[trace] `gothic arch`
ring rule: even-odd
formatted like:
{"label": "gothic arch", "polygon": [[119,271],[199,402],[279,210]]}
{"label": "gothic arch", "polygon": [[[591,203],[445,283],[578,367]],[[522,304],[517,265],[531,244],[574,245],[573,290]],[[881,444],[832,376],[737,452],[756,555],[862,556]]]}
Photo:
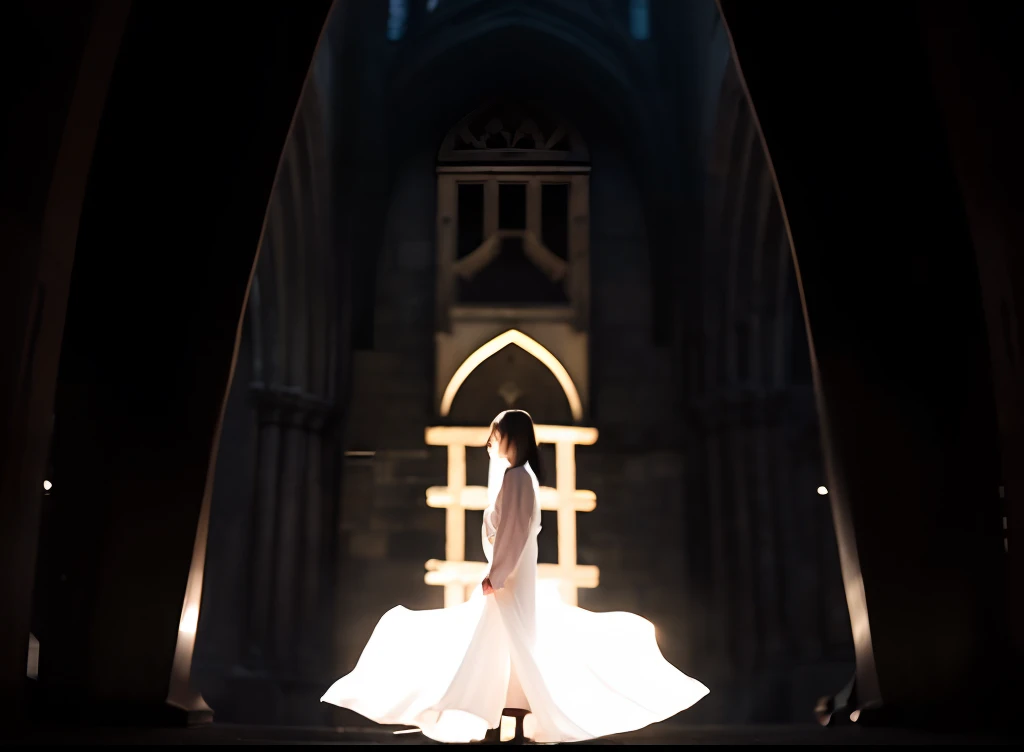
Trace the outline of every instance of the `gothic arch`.
{"label": "gothic arch", "polygon": [[583,417],[583,404],[578,391],[568,371],[557,358],[541,344],[519,330],[510,329],[487,342],[472,353],[465,359],[450,379],[443,393],[439,412],[442,417],[446,417],[460,388],[473,371],[489,358],[510,345],[516,345],[534,357],[550,370],[562,388],[569,403],[574,420],[579,422]]}
{"label": "gothic arch", "polygon": [[470,113],[449,130],[438,153],[438,164],[499,164],[503,163],[536,164],[557,163],[590,164],[590,153],[579,132],[574,126],[543,106],[532,102],[517,103],[499,100],[488,103]]}
{"label": "gothic arch", "polygon": [[[199,624],[189,624],[197,635],[192,680],[214,706],[228,706],[227,717],[233,712],[222,687],[222,663],[260,670],[269,655],[290,671],[301,672],[299,654],[283,645],[313,642],[321,613],[315,605],[330,597],[332,579],[314,576],[332,544],[325,521],[330,519],[335,448],[334,419],[337,409],[338,377],[336,303],[338,295],[337,261],[333,255],[330,198],[334,189],[329,168],[332,150],[327,90],[315,67],[308,77],[282,151],[252,277],[240,351],[228,399],[213,490],[203,584],[206,594]],[[298,595],[280,579],[280,572],[301,572],[308,586]],[[237,600],[220,598],[223,592],[238,593]]]}

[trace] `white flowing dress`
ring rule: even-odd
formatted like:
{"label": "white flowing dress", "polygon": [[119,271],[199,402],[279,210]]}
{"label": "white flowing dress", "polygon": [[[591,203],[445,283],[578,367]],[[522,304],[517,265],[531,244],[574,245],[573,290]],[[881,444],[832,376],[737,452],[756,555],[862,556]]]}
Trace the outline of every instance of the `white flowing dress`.
{"label": "white flowing dress", "polygon": [[640,729],[687,709],[709,693],[704,685],[680,672],[665,660],[658,647],[653,624],[642,617],[624,612],[598,613],[563,604],[555,593],[537,595],[537,536],[541,529],[537,479],[528,465],[507,470],[498,486],[492,462],[491,505],[485,510],[482,537],[494,595],[484,596],[479,585],[467,602],[451,608],[419,611],[396,607],[382,616],[353,671],[333,684],[321,700],[351,710],[379,723],[418,726],[427,737],[443,742],[466,742],[483,739],[487,729],[498,727],[504,707],[530,710],[524,724],[526,736],[538,743],[574,742]]}

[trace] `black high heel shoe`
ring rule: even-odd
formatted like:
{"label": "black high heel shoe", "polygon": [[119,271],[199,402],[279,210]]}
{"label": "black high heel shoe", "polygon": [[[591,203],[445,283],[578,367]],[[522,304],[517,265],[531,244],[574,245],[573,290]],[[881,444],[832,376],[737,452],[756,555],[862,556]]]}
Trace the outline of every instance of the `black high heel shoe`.
{"label": "black high heel shoe", "polygon": [[524,730],[524,720],[529,711],[517,708],[505,708],[503,711],[503,716],[514,717],[516,720],[516,725],[514,737],[509,743],[521,745],[526,744],[526,740]]}
{"label": "black high heel shoe", "polygon": [[[502,717],[514,717],[516,720],[516,726],[513,739],[509,740],[508,744],[524,745],[528,743],[524,731],[524,719],[529,711],[523,709],[513,708],[505,708],[502,713]],[[500,737],[501,730],[500,725],[496,728],[488,729],[485,735],[484,739],[470,742],[472,744],[502,744]]]}

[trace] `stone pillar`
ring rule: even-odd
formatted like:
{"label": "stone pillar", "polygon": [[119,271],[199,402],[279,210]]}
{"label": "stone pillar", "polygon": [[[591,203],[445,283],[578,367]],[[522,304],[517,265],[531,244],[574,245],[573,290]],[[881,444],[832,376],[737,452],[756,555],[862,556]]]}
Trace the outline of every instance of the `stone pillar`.
{"label": "stone pillar", "polygon": [[[895,720],[984,721],[1002,700],[1007,665],[1005,570],[998,485],[999,446],[991,368],[976,260],[929,73],[915,4],[901,5],[881,23],[845,2],[816,5],[813,10],[719,0],[782,200],[798,266],[831,499],[857,657],[857,692],[862,706],[884,706]],[[812,60],[829,84],[812,91],[795,83],[804,73]],[[797,31],[796,20],[824,31],[811,36]],[[825,154],[841,155],[849,170],[838,170]],[[862,55],[865,39],[871,39],[871,56]]]}
{"label": "stone pillar", "polygon": [[319,574],[325,569],[320,561],[329,532],[321,522],[328,517],[324,506],[330,501],[324,498],[314,476],[321,463],[321,433],[334,408],[327,402],[309,394],[278,388],[254,387],[251,394],[258,417],[259,474],[254,501],[254,531],[251,543],[252,565],[246,638],[249,660],[255,667],[295,667],[305,627],[316,623],[317,592],[323,587]]}
{"label": "stone pillar", "polygon": [[245,332],[252,367],[234,384],[231,438],[244,444],[246,460],[225,464],[218,472],[219,493],[214,502],[215,563],[210,572],[215,594],[239,593],[236,604],[209,609],[200,629],[202,672],[211,690],[210,703],[223,705],[225,718],[234,722],[319,722],[316,687],[329,678],[332,651],[329,636],[335,574],[330,557],[335,534],[333,492],[339,473],[334,437],[339,345],[335,322],[338,281],[331,220],[330,142],[322,81],[311,75],[298,108],[268,210],[257,269],[252,283]]}
{"label": "stone pillar", "polygon": [[818,430],[809,386],[802,384],[803,370],[795,367],[808,352],[792,333],[792,312],[798,304],[788,241],[767,163],[734,63],[730,61],[722,83],[716,136],[707,167],[708,200],[700,307],[702,375],[691,392],[695,453],[707,455],[702,467],[696,463],[691,488],[696,499],[707,499],[706,523],[712,532],[709,543],[692,542],[712,564],[710,582],[701,583],[713,608],[715,627],[706,640],[715,658],[709,668],[739,683],[730,716],[748,721],[789,719],[806,711],[786,706],[789,694],[808,691],[797,674],[808,656],[825,663],[836,651],[825,631],[833,593],[840,593],[835,542],[827,519],[815,513],[815,487],[825,479],[814,451],[808,451],[805,437],[816,443]]}
{"label": "stone pillar", "polygon": [[[235,12],[207,9],[200,28],[191,14],[168,14],[156,6],[133,6],[102,120],[76,244],[74,295],[70,297],[58,384],[54,452],[61,455],[68,491],[53,520],[56,581],[45,585],[48,644],[40,643],[40,683],[47,683],[47,697],[70,700],[64,711],[115,721],[187,720],[171,682],[184,642],[178,638],[193,627],[184,604],[188,583],[203,565],[201,514],[208,496],[212,460],[234,367],[238,331],[267,205],[281,155],[329,4],[317,1],[297,10],[250,16],[254,35],[237,35]],[[138,244],[146,245],[149,270],[132,284],[124,284],[122,271],[139,266]],[[225,90],[222,80],[254,75],[263,85]],[[187,65],[168,67],[166,61],[182,43],[190,49]],[[182,196],[188,194],[191,211],[180,212]],[[190,128],[199,116],[205,127]]]}

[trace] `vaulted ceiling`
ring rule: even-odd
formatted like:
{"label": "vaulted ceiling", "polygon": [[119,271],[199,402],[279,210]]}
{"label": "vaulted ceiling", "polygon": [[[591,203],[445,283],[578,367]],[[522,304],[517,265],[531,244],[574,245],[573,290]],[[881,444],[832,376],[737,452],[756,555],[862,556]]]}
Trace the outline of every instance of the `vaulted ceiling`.
{"label": "vaulted ceiling", "polygon": [[[344,170],[359,162],[378,184],[373,190],[387,194],[407,159],[426,150],[435,151],[452,125],[487,100],[497,97],[544,100],[557,114],[578,128],[585,141],[618,143],[642,192],[652,255],[653,302],[660,340],[670,337],[674,258],[683,236],[695,232],[679,228],[684,215],[697,222],[704,170],[703,141],[720,85],[723,38],[716,27],[718,15],[714,2],[651,2],[651,37],[640,41],[630,34],[629,3],[619,0],[574,1],[560,0],[441,0],[429,11],[425,0],[408,0],[402,32],[396,40],[388,40],[388,3],[350,2],[330,41],[339,54],[338,112],[347,113],[337,157]],[[363,223],[373,213],[365,207],[355,210]],[[367,161],[376,160],[376,174]],[[382,226],[382,214],[373,220]]]}

